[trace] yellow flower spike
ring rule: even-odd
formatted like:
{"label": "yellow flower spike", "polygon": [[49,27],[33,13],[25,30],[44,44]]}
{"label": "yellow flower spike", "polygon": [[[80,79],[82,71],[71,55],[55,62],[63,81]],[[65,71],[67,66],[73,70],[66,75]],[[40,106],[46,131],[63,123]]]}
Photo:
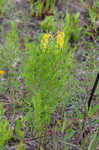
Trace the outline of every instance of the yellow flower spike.
{"label": "yellow flower spike", "polygon": [[56,48],[59,46],[62,50],[64,43],[64,32],[58,32],[58,34],[56,38],[57,39],[56,42]]}
{"label": "yellow flower spike", "polygon": [[43,39],[50,39],[48,38],[52,35],[48,34],[44,34]]}
{"label": "yellow flower spike", "polygon": [[2,70],[0,70],[0,75],[4,74],[5,72]]}
{"label": "yellow flower spike", "polygon": [[40,47],[44,49],[42,50],[45,52],[44,48],[45,49],[46,49],[48,44],[48,40],[51,35],[46,33],[46,34],[43,35],[43,40],[42,38]]}
{"label": "yellow flower spike", "polygon": [[44,42],[43,46],[45,50],[47,47],[47,46]]}

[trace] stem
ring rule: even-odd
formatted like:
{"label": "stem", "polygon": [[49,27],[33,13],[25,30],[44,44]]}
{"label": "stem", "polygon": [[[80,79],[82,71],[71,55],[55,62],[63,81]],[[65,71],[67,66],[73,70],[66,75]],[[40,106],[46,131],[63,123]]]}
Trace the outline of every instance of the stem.
{"label": "stem", "polygon": [[88,103],[88,110],[89,112],[91,102],[96,89],[98,84],[99,78],[99,72],[98,72],[94,85],[89,98]]}

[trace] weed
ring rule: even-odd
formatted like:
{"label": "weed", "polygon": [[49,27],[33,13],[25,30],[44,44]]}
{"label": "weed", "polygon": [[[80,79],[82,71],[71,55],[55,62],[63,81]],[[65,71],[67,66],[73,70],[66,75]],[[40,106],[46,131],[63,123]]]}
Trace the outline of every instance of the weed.
{"label": "weed", "polygon": [[[66,42],[69,43],[67,42],[71,40],[71,38],[76,42],[78,40],[81,29],[82,28],[79,28],[78,22],[79,24],[79,19],[80,13],[75,14],[74,16],[69,16],[71,15],[67,12],[69,11],[66,11],[66,14],[64,27],[64,31],[66,35]],[[69,44],[64,44],[67,45]]]}
{"label": "weed", "polygon": [[[26,52],[28,52],[29,58],[24,61],[28,63],[23,63],[23,68],[22,75],[24,78],[25,83],[27,87],[28,92],[30,96],[26,100],[27,105],[28,103],[28,107],[32,106],[33,116],[34,127],[39,134],[41,134],[48,126],[50,122],[50,116],[55,110],[57,105],[59,105],[63,100],[66,96],[67,94],[65,90],[66,85],[66,81],[69,76],[72,66],[73,58],[73,54],[74,48],[71,48],[69,42],[72,35],[73,34],[75,35],[74,40],[77,40],[79,36],[79,31],[77,23],[78,21],[79,14],[75,15],[74,18],[70,17],[69,13],[67,11],[65,21],[66,21],[64,26],[63,31],[58,31],[55,37],[51,34],[47,33],[40,37],[39,43],[35,42],[29,43],[27,38],[25,42]],[[69,51],[67,50],[70,49]]]}
{"label": "weed", "polygon": [[19,146],[17,146],[17,150],[25,150],[25,148],[22,140],[21,139]]}
{"label": "weed", "polygon": [[[88,2],[86,6],[85,6],[88,12],[89,18],[87,21],[88,21],[88,24],[86,24],[87,26],[87,30],[86,31],[87,35],[88,35],[94,40],[98,40],[98,35],[97,37],[98,33],[98,27],[99,13],[99,2],[97,1],[92,1]],[[89,3],[92,2],[92,4]]]}
{"label": "weed", "polygon": [[41,22],[41,30],[42,28],[44,32],[50,32],[55,33],[56,31],[56,24],[55,17],[53,16],[46,16],[44,20],[44,21]]}
{"label": "weed", "polygon": [[4,12],[4,5],[6,4],[7,0],[1,0],[0,3],[0,14],[2,15]]}
{"label": "weed", "polygon": [[5,145],[5,143],[7,143],[11,138],[13,134],[13,131],[11,127],[9,129],[9,121],[6,119],[5,119],[4,115],[5,111],[2,104],[0,102],[0,148],[4,149]]}
{"label": "weed", "polygon": [[38,0],[37,2],[33,2],[33,0],[31,0],[30,3],[30,9],[31,15],[36,16],[40,16],[41,18],[47,15],[48,15],[48,16],[53,14],[50,12],[53,12],[55,5],[55,0],[51,1],[53,0],[49,1],[51,0],[44,0],[42,1]]}
{"label": "weed", "polygon": [[91,9],[89,6],[88,13],[89,11],[89,16],[95,30],[96,28],[96,22],[99,18],[98,12],[99,8],[99,2],[96,2]]}
{"label": "weed", "polygon": [[24,136],[24,130],[23,132],[24,124],[23,116],[18,117],[20,116],[18,116],[15,122],[15,134],[16,138],[21,140]]}
{"label": "weed", "polygon": [[[35,7],[36,11],[36,15],[39,16],[41,15],[43,7],[43,3],[39,1],[35,2],[35,3],[31,1],[30,4],[31,15],[32,14],[34,13],[33,7]],[[33,3],[34,3],[34,4],[33,5]]]}
{"label": "weed", "polygon": [[[1,69],[5,71],[5,73],[2,78],[0,82],[0,94],[2,94],[6,91],[10,91],[8,92],[12,95],[10,95],[12,98],[13,100],[13,96],[15,97],[14,89],[16,90],[17,88],[17,91],[19,86],[18,77],[18,72],[17,65],[20,60],[19,59],[20,50],[19,39],[18,34],[16,28],[16,24],[15,22],[11,22],[11,32],[8,32],[5,39],[4,43],[1,43],[0,46],[0,64]],[[3,29],[2,27],[2,38],[4,38],[4,34]]]}
{"label": "weed", "polygon": [[98,134],[98,130],[96,130],[93,135],[90,143],[88,147],[88,150],[95,150],[98,145],[99,139]]}

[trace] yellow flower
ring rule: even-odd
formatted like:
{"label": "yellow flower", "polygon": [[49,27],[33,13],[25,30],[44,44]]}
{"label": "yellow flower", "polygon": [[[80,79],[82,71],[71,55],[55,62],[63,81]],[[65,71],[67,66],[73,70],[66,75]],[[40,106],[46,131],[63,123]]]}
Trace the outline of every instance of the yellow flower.
{"label": "yellow flower", "polygon": [[[44,34],[42,41],[41,39],[41,43],[40,47],[46,49],[48,44],[48,39],[49,39],[51,35],[49,34]],[[44,49],[44,51],[45,51],[45,50]]]}
{"label": "yellow flower", "polygon": [[2,70],[0,70],[0,74],[4,74],[5,72]]}
{"label": "yellow flower", "polygon": [[58,48],[58,47],[62,49],[64,44],[64,32],[58,32],[58,35],[56,37],[56,48]]}
{"label": "yellow flower", "polygon": [[50,39],[48,38],[52,35],[48,34],[44,34],[43,39]]}

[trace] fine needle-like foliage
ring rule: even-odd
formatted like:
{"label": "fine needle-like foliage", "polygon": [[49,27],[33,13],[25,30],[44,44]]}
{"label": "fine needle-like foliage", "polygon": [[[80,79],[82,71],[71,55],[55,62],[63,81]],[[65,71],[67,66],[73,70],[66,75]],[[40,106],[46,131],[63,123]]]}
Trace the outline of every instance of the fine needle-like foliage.
{"label": "fine needle-like foliage", "polygon": [[[66,85],[66,81],[68,78],[71,70],[73,59],[73,54],[74,48],[70,48],[69,41],[72,35],[72,34],[76,34],[76,41],[78,36],[78,34],[74,32],[78,29],[76,24],[78,20],[78,15],[74,16],[76,17],[72,19],[67,11],[65,23],[63,31],[58,31],[54,37],[52,34],[48,33],[43,34],[39,39],[39,42],[35,42],[29,43],[27,38],[25,44],[25,50],[28,54],[28,58],[24,59],[25,63],[23,63],[23,72],[22,74],[26,85],[28,90],[28,95],[32,95],[26,99],[26,103],[30,106],[31,104],[32,108],[33,115],[33,120],[34,128],[40,133],[49,125],[50,121],[50,115],[55,111],[56,107],[57,106],[63,101],[67,94],[65,89]],[[71,29],[71,25],[73,24],[76,30]]]}

